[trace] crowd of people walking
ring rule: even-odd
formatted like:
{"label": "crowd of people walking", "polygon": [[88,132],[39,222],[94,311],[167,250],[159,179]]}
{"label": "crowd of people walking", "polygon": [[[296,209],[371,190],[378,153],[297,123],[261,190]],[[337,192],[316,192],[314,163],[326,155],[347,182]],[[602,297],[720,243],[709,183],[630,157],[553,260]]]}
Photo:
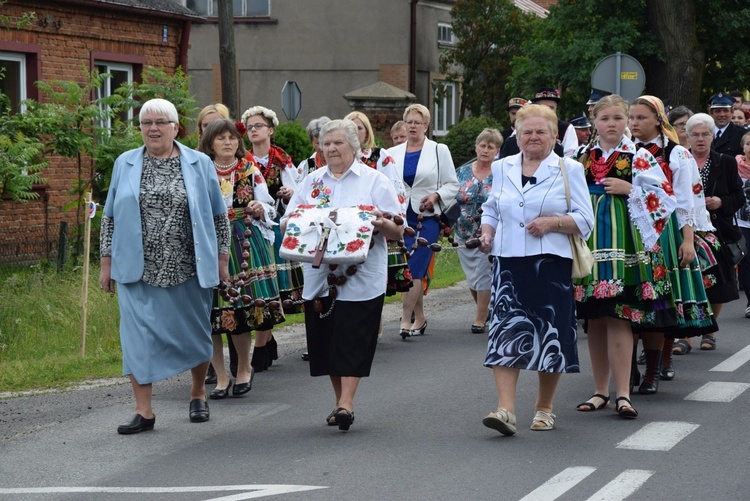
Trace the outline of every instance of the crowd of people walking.
{"label": "crowd of people walking", "polygon": [[[356,110],[342,119],[316,118],[306,128],[314,153],[297,165],[273,140],[279,121],[273,109],[253,105],[235,122],[223,104],[206,105],[198,117],[199,146],[195,152],[176,141],[180,121],[173,104],[157,98],[143,104],[138,121],[145,146],[122,154],[116,161],[102,219],[100,284],[105,293],[118,291],[124,374],[130,377],[136,403],[134,416],[117,429],[121,435],[153,430],[152,384],[191,369],[189,421],[209,421],[209,401],[248,395],[257,372],[268,370],[279,355],[273,331],[291,313],[304,311],[310,375],[330,378],[334,404],[324,423],[347,431],[354,423],[354,400],[361,378],[369,376],[382,328],[384,296],[401,293],[402,314],[397,335],[404,341],[429,332],[423,301],[434,272],[435,254],[447,224],[476,307],[466,329],[488,337],[484,365],[492,369],[499,403],[481,422],[505,435],[517,434],[516,389],[521,368],[538,372],[539,382],[531,430],[555,429],[554,396],[563,373],[579,373],[578,332],[587,334],[593,394],[575,408],[590,413],[609,407],[613,383],[615,412],[625,420],[639,417],[631,393],[654,395],[661,381],[676,378],[673,356],[691,351],[694,337],[701,350],[716,350],[722,304],[739,298],[739,284],[748,298],[745,316],[750,319],[750,268],[745,241],[750,238],[750,139],[732,96],[719,93],[711,98],[708,115],[679,106],[668,112],[660,98],[644,95],[629,103],[619,96],[594,89],[585,112],[566,122],[557,118],[558,90],[542,86],[532,99],[512,98],[507,107],[511,124],[507,130],[484,129],[475,140],[476,159],[456,170],[448,147],[428,138],[432,117],[426,106],[411,104],[390,130],[393,148],[378,147],[368,115]],[[229,371],[224,358],[224,336],[230,348]]]}

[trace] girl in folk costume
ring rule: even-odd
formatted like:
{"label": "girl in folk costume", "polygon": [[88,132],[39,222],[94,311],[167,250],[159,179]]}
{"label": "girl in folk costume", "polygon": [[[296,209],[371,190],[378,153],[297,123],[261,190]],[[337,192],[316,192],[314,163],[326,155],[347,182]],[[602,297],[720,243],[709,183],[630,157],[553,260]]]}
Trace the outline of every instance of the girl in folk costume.
{"label": "girl in folk costume", "polygon": [[[646,148],[658,161],[675,194],[677,206],[660,238],[660,246],[666,263],[658,268],[658,275],[666,274],[671,286],[671,295],[677,307],[677,324],[661,332],[640,331],[640,336],[643,340],[646,369],[643,381],[638,390],[640,394],[653,394],[657,392],[659,379],[671,380],[674,376],[672,365],[672,348],[675,337],[716,332],[718,328],[713,318],[712,310],[707,298],[699,263],[710,259],[705,253],[707,246],[694,240],[694,231],[713,231],[706,208],[704,194],[698,168],[691,154],[679,144],[679,138],[669,122],[661,100],[653,96],[641,96],[632,103],[629,110],[629,127],[634,136],[637,149]],[[638,384],[640,376],[634,364],[634,384]],[[697,256],[696,247],[701,251],[701,260]],[[634,340],[637,348],[638,335]],[[634,331],[639,331],[638,326],[634,326]]]}
{"label": "girl in folk costume", "polygon": [[662,326],[676,324],[676,311],[669,303],[669,283],[666,276],[655,275],[655,269],[664,262],[658,251],[659,237],[676,205],[672,190],[657,161],[645,148],[636,152],[634,143],[624,134],[627,122],[628,105],[618,94],[603,97],[595,106],[593,112],[595,130],[590,143],[577,151],[575,156],[584,166],[595,216],[595,227],[588,242],[595,259],[591,275],[575,282],[574,293],[579,305],[579,315],[586,319],[588,328],[588,343],[594,377],[595,393],[589,400],[577,406],[579,411],[594,411],[608,406],[609,398],[610,370],[615,383],[617,412],[621,417],[631,419],[639,416],[629,399],[631,362],[633,346],[632,325]]}
{"label": "girl in folk costume", "polygon": [[[242,122],[246,128],[246,132],[252,146],[246,157],[249,162],[258,167],[266,182],[270,196],[276,200],[276,212],[273,229],[275,234],[274,245],[278,282],[282,303],[287,311],[293,311],[293,305],[298,306],[301,302],[301,295],[303,280],[303,272],[299,263],[289,262],[280,258],[278,253],[282,236],[278,224],[279,219],[283,214],[283,209],[293,194],[297,172],[289,155],[280,148],[272,144],[274,129],[279,123],[275,112],[262,106],[254,106],[245,111],[242,116]],[[264,371],[278,358],[276,341],[269,330],[256,333],[252,364],[255,371]]]}
{"label": "girl in folk costume", "polygon": [[214,350],[212,362],[217,374],[217,386],[210,394],[211,399],[222,399],[228,397],[231,381],[224,367],[222,333],[231,336],[238,355],[237,375],[231,395],[240,396],[250,391],[254,374],[250,366],[251,329],[257,332],[270,332],[273,326],[284,321],[284,316],[280,301],[272,243],[274,239],[273,220],[276,216],[273,201],[259,168],[245,158],[246,152],[241,135],[234,123],[227,119],[218,119],[208,124],[202,135],[199,150],[213,159],[222,195],[226,204],[231,227],[229,274],[235,283],[241,280],[243,284],[238,287],[238,301],[233,304],[216,291],[211,318]]}
{"label": "girl in folk costume", "polygon": [[[403,207],[403,212],[406,213],[406,200],[404,183],[395,166],[395,160],[388,153],[387,149],[376,146],[374,134],[371,124],[367,116],[361,112],[355,111],[348,114],[345,118],[353,121],[357,127],[358,138],[360,142],[362,155],[360,160],[366,165],[381,172],[389,178],[394,186],[399,200]],[[406,255],[401,249],[397,242],[388,242],[388,282],[386,295],[394,295],[398,292],[408,292],[413,283],[411,278]]]}

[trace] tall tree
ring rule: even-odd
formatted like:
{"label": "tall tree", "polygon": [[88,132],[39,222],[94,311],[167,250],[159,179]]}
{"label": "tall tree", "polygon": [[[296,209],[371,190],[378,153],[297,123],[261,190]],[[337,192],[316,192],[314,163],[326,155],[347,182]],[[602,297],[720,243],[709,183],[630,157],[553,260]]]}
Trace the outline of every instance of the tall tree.
{"label": "tall tree", "polygon": [[461,82],[462,93],[459,120],[463,118],[467,110],[474,116],[485,115],[497,118],[503,116],[505,107],[510,95],[506,87],[511,61],[519,53],[522,41],[530,35],[535,16],[523,12],[510,0],[457,0],[452,10],[452,30],[457,39],[456,48],[445,49],[441,55],[441,71],[448,76],[448,80]]}
{"label": "tall tree", "polygon": [[549,16],[537,24],[531,36],[523,41],[521,55],[513,60],[510,87],[528,93],[541,84],[552,84],[564,90],[561,106],[564,115],[580,111],[589,91],[591,74],[599,59],[616,52],[626,53],[638,59],[646,71],[646,91],[674,104],[687,104],[695,110],[703,110],[703,104],[713,92],[746,88],[750,79],[750,29],[750,4],[745,0],[590,0],[561,0],[550,9]]}
{"label": "tall tree", "polygon": [[666,63],[651,57],[646,64],[646,73],[652,77],[648,82],[649,93],[663,98],[667,97],[672,104],[685,104],[695,109],[699,109],[701,84],[705,68],[705,52],[697,37],[697,17],[696,0],[647,0],[647,12],[649,24],[663,54],[668,55]]}
{"label": "tall tree", "polygon": [[233,0],[218,0],[219,20],[219,41],[220,55],[219,53],[221,80],[222,101],[229,109],[231,117],[238,119],[238,100],[236,66],[236,54],[234,33]]}

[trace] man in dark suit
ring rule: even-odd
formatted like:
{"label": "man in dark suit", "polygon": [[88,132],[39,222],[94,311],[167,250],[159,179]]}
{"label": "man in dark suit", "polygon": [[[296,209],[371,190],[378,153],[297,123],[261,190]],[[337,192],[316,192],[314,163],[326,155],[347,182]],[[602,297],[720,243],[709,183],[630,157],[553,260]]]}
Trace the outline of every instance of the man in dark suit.
{"label": "man in dark suit", "polygon": [[715,123],[714,138],[712,145],[712,150],[729,155],[734,158],[738,155],[743,154],[743,149],[741,145],[741,139],[746,131],[743,127],[737,125],[731,122],[731,118],[734,101],[732,97],[720,92],[709,99],[709,115],[713,118]]}
{"label": "man in dark suit", "polygon": [[516,112],[523,106],[528,102],[525,98],[515,97],[509,100],[508,106],[506,109],[508,112],[510,122],[510,126],[506,129],[500,132],[505,142],[513,133],[515,125],[515,120]]}

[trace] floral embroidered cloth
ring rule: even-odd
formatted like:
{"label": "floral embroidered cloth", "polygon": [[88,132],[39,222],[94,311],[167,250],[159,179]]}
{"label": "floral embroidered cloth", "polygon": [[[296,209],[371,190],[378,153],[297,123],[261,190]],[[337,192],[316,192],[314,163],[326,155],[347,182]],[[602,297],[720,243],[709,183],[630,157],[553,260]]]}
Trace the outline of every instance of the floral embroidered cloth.
{"label": "floral embroidered cloth", "polygon": [[323,258],[323,263],[350,265],[364,262],[367,257],[373,233],[374,206],[364,205],[353,207],[341,207],[336,209],[316,207],[310,204],[297,206],[289,216],[285,234],[281,245],[280,256],[285,259],[303,262],[312,262],[325,229],[329,230],[326,249]]}

